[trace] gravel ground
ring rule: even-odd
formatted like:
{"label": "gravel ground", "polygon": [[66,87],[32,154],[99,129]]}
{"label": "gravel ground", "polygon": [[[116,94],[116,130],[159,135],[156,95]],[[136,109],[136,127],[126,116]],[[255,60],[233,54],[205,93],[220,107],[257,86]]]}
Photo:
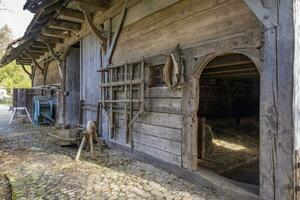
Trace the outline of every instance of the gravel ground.
{"label": "gravel ground", "polygon": [[[227,199],[226,196],[215,193],[207,188],[192,184],[188,182],[151,165],[143,163],[128,157],[122,153],[114,150],[106,149],[101,153],[96,147],[96,160],[90,160],[88,153],[84,152],[80,162],[75,162],[74,159],[77,151],[77,147],[60,147],[57,140],[45,134],[48,132],[55,134],[55,127],[37,127],[19,122],[15,122],[11,125],[7,125],[10,114],[5,111],[6,107],[0,106],[0,174],[8,176],[12,191],[12,199],[122,199],[184,199],[188,200],[197,199],[201,200],[220,199]],[[0,192],[0,199],[6,199],[1,197],[1,189]]]}

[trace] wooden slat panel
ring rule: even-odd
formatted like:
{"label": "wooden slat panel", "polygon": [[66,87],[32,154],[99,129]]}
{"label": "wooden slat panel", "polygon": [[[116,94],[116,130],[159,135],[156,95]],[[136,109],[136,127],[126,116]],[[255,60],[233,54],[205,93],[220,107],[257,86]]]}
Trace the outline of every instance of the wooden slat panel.
{"label": "wooden slat panel", "polygon": [[173,141],[166,139],[161,138],[152,136],[150,135],[137,132],[134,132],[133,137],[134,137],[134,141],[140,143],[145,144],[154,148],[161,150],[177,155],[181,155],[181,143],[179,142]]}
{"label": "wooden slat panel", "polygon": [[133,127],[133,130],[136,131],[157,137],[158,137],[175,141],[181,142],[181,130],[170,128],[168,128],[152,125],[140,123],[135,123]]}
{"label": "wooden slat panel", "polygon": [[144,122],[144,123],[161,126],[166,127],[181,129],[182,127],[182,116],[180,115],[173,114],[169,114],[153,112],[146,112],[140,117],[140,121]]}
{"label": "wooden slat panel", "polygon": [[181,114],[181,99],[164,99],[152,98],[149,98],[145,99],[145,110],[151,112],[157,112],[175,114]]}
{"label": "wooden slat panel", "polygon": [[181,166],[181,156],[175,155],[174,154],[159,150],[146,145],[135,142],[135,147],[134,149],[138,151],[149,155],[162,160],[166,162],[180,166]]}
{"label": "wooden slat panel", "polygon": [[150,88],[146,88],[145,96],[147,97],[160,98],[181,98],[182,96],[182,89],[178,89],[172,90],[166,87],[152,87]]}

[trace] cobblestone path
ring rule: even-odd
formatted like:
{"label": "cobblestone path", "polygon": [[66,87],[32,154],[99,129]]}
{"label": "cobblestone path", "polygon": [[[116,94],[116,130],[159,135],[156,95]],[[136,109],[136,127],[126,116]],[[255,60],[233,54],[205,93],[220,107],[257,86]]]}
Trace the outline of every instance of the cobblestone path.
{"label": "cobblestone path", "polygon": [[79,162],[75,162],[74,158],[76,154],[77,148],[73,147],[60,147],[55,139],[44,133],[49,132],[55,134],[55,128],[43,127],[35,127],[28,124],[18,123],[7,125],[8,118],[2,116],[0,111],[0,175],[6,175],[9,179],[12,191],[12,199],[119,199],[184,199],[188,200],[195,199],[226,199],[226,197],[218,195],[208,189],[188,182],[151,165],[140,162],[124,155],[123,153],[107,149],[102,154],[96,149],[95,153],[97,156],[95,161],[90,160],[88,154],[84,154]]}

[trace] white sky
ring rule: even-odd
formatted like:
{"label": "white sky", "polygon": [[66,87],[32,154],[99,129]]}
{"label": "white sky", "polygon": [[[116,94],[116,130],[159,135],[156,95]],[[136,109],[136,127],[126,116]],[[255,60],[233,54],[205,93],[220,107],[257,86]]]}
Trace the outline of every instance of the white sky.
{"label": "white sky", "polygon": [[23,9],[23,4],[24,6],[26,0],[2,0],[2,1],[6,8],[7,8],[13,12],[4,11],[0,11],[0,27],[2,27],[6,24],[8,25],[10,29],[12,29],[13,34],[14,38],[15,39],[22,36],[26,30],[26,29],[34,15],[27,10],[25,12]]}

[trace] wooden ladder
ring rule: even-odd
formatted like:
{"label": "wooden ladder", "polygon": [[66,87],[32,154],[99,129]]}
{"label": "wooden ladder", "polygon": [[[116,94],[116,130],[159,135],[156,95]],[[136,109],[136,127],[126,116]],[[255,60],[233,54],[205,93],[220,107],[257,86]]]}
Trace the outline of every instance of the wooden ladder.
{"label": "wooden ladder", "polygon": [[[99,110],[100,118],[99,120],[101,125],[103,120],[102,112],[103,108],[107,114],[109,118],[109,139],[116,139],[115,128],[116,126],[114,118],[114,113],[123,114],[125,118],[125,122],[126,128],[125,132],[126,136],[126,143],[130,144],[132,148],[134,147],[133,143],[133,139],[132,128],[133,124],[140,115],[144,112],[145,86],[145,71],[144,61],[140,61],[140,62],[116,66],[111,66],[98,70],[101,74],[100,90],[100,94],[101,98],[99,102]],[[139,105],[139,109],[137,113],[134,113],[134,107],[135,103]],[[116,93],[119,92],[123,92],[123,96],[117,96]],[[121,104],[121,113],[120,110],[120,105],[118,106],[115,104]],[[100,124],[100,133],[102,134],[101,126]],[[135,91],[137,91],[137,96],[134,95]]]}

